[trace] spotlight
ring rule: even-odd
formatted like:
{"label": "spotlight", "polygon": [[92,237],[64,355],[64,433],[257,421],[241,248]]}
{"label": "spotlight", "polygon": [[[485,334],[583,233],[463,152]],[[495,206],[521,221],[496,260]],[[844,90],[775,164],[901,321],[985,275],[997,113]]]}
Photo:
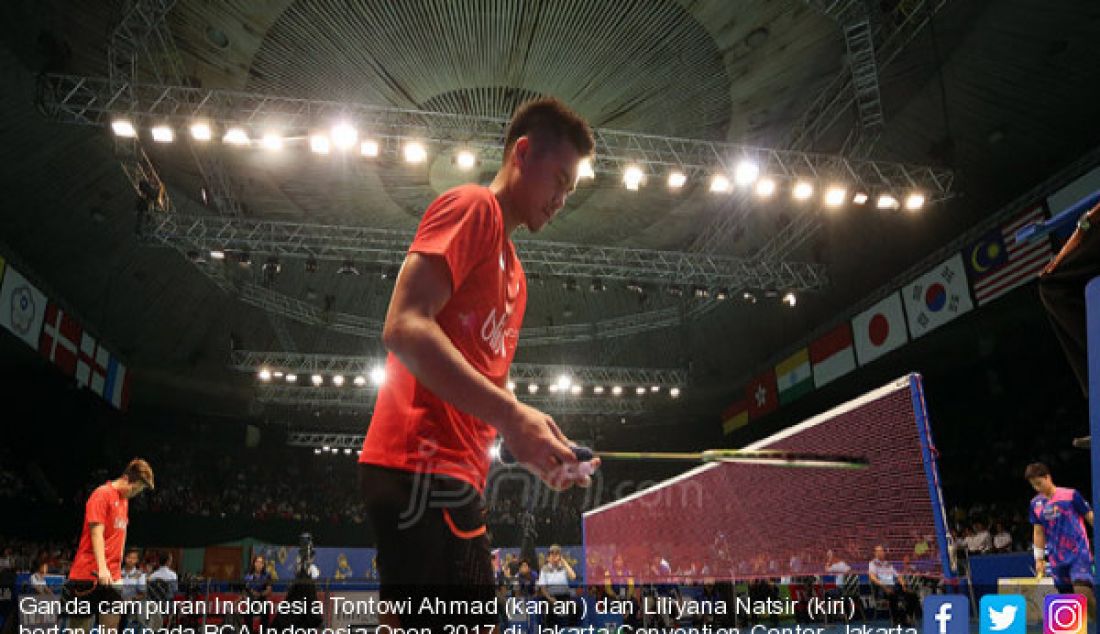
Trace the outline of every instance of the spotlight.
{"label": "spotlight", "polygon": [[744,187],[750,185],[757,180],[760,172],[759,166],[752,161],[744,160],[739,163],[735,169],[734,179],[737,186]]}
{"label": "spotlight", "polygon": [[345,448],[344,450],[344,454],[347,455],[351,455],[352,453],[352,449],[350,448]]}
{"label": "spotlight", "polygon": [[564,374],[559,376],[555,385],[560,389],[564,390],[569,389],[572,383],[571,378],[567,375]]}
{"label": "spotlight", "polygon": [[915,192],[906,197],[905,208],[911,211],[916,211],[921,209],[925,203],[925,198],[923,194]]}
{"label": "spotlight", "polygon": [[275,378],[283,378],[284,374],[282,371],[274,371],[271,375]]}
{"label": "spotlight", "polygon": [[763,178],[756,182],[755,192],[758,197],[763,198],[767,198],[773,195],[777,188],[776,182],[770,178]]}
{"label": "spotlight", "polygon": [[427,151],[423,144],[416,142],[410,142],[404,146],[404,157],[405,161],[411,164],[421,163],[427,160]]}
{"label": "spotlight", "polygon": [[271,380],[272,376],[270,371],[265,368],[260,370],[258,374],[258,378],[262,381],[266,382]]}
{"label": "spotlight", "polygon": [[381,366],[375,366],[370,373],[370,378],[373,385],[378,386],[383,385],[387,377],[385,369]]}
{"label": "spotlight", "polygon": [[797,302],[797,297],[794,292],[788,292],[783,296],[782,301],[788,306],[792,308],[796,306]]}
{"label": "spotlight", "polygon": [[174,139],[174,133],[171,127],[165,125],[153,127],[151,131],[153,140],[160,143],[171,143]]}
{"label": "spotlight", "polygon": [[644,180],[644,173],[639,167],[632,165],[626,168],[623,175],[623,181],[626,188],[631,191],[637,191]]}
{"label": "spotlight", "polygon": [[651,392],[655,393],[659,392],[660,388],[659,386],[652,386],[651,388]]}
{"label": "spotlight", "polygon": [[246,131],[243,128],[235,127],[228,129],[223,137],[223,142],[230,145],[241,146],[249,145],[250,141]]}
{"label": "spotlight", "polygon": [[669,392],[671,397],[673,398],[677,398],[679,397],[681,392],[680,388],[676,387],[672,387]]}
{"label": "spotlight", "polygon": [[611,391],[614,396],[619,396],[623,393],[623,388],[621,386],[615,385],[617,386],[613,386]]}
{"label": "spotlight", "polygon": [[686,176],[683,172],[677,171],[671,171],[668,177],[668,187],[674,190],[682,188],[686,182]]}
{"label": "spotlight", "polygon": [[357,375],[353,380],[353,384],[357,387],[364,387],[366,384],[366,377],[361,375]]}
{"label": "spotlight", "polygon": [[582,386],[578,385],[573,385],[570,389],[570,393],[573,395],[577,395],[581,394],[583,390]]}
{"label": "spotlight", "polygon": [[671,285],[673,286],[669,286],[667,290],[668,294],[674,297],[683,297],[683,290],[680,286],[676,285]]}
{"label": "spotlight", "polygon": [[538,384],[533,383],[528,385],[528,391],[530,394],[534,394],[538,392],[539,388]]}
{"label": "spotlight", "polygon": [[207,261],[206,256],[202,252],[198,251],[189,251],[187,255],[191,262],[195,264],[205,264]]}
{"label": "spotlight", "polygon": [[877,208],[882,209],[895,209],[899,207],[898,200],[891,195],[887,194],[883,194],[878,197],[876,204]]}
{"label": "spotlight", "polygon": [[193,139],[197,141],[210,141],[212,138],[212,130],[210,124],[203,122],[195,122],[190,127],[190,132]]}
{"label": "spotlight", "polygon": [[869,197],[867,193],[861,191],[856,193],[853,197],[852,202],[857,205],[864,205],[867,201]]}
{"label": "spotlight", "polygon": [[595,175],[591,159],[587,158],[583,158],[578,165],[578,172],[577,177],[578,181],[581,179],[594,179]]}
{"label": "spotlight", "polygon": [[330,451],[330,446],[326,445],[325,445],[321,447],[322,451],[326,453]]}
{"label": "spotlight", "polygon": [[693,288],[693,296],[697,299],[707,299],[709,296],[709,290],[706,288],[701,286],[697,286]]}
{"label": "spotlight", "polygon": [[332,382],[334,386],[339,387],[343,386],[345,382],[345,378],[341,375],[336,375],[332,377]]}
{"label": "spotlight", "polygon": [[824,201],[826,206],[831,207],[838,207],[844,204],[847,198],[847,191],[845,188],[838,186],[833,186],[827,190]]}
{"label": "spotlight", "polygon": [[724,289],[718,289],[715,294],[715,299],[719,301],[724,301],[729,298],[729,294],[728,290]]}
{"label": "spotlight", "polygon": [[606,292],[606,285],[601,279],[595,279],[591,281],[590,290],[593,292]]}
{"label": "spotlight", "polygon": [[557,393],[560,389],[558,385],[556,384],[550,384],[547,390],[551,393]]}
{"label": "spotlight", "polygon": [[360,275],[360,272],[351,260],[345,260],[337,271],[337,274],[342,275],[353,275],[357,276]]}
{"label": "spotlight", "polygon": [[331,145],[329,138],[322,134],[312,134],[309,139],[309,143],[311,152],[322,155],[326,155],[330,153]]}
{"label": "spotlight", "polygon": [[365,157],[373,158],[378,156],[380,148],[378,142],[373,140],[364,140],[360,146],[360,154]]}
{"label": "spotlight", "polygon": [[322,385],[324,380],[322,376],[317,374],[311,375],[311,382],[314,386],[318,386]]}
{"label": "spotlight", "polygon": [[322,452],[321,448],[314,448],[314,454],[316,455],[320,455]]}
{"label": "spotlight", "polygon": [[751,304],[755,304],[757,302],[757,298],[752,292],[745,291],[742,295],[742,299],[747,303]]}
{"label": "spotlight", "polygon": [[287,383],[296,383],[298,378],[296,374],[290,373],[285,374],[285,379]]}
{"label": "spotlight", "polygon": [[124,138],[133,138],[137,136],[136,131],[132,122],[125,119],[117,119],[111,122],[111,127],[115,135]]}
{"label": "spotlight", "polygon": [[264,134],[260,141],[261,147],[268,150],[277,151],[283,149],[284,143],[282,136],[276,132],[270,131]]}
{"label": "spotlight", "polygon": [[344,121],[333,126],[330,132],[332,143],[337,149],[346,151],[355,145],[358,138],[357,130],[352,126]]}
{"label": "spotlight", "polygon": [[568,291],[576,291],[578,287],[577,279],[573,278],[568,278],[562,281],[562,288]]}
{"label": "spotlight", "polygon": [[813,194],[813,185],[806,181],[799,181],[795,186],[791,193],[796,200],[805,200],[810,198]]}
{"label": "spotlight", "polygon": [[723,174],[717,174],[712,177],[710,184],[710,191],[714,193],[721,193],[729,191],[730,187],[729,181]]}
{"label": "spotlight", "polygon": [[272,276],[281,272],[281,265],[277,257],[273,256],[269,256],[261,268],[264,273]]}
{"label": "spotlight", "polygon": [[598,385],[593,387],[593,393],[598,395],[603,394],[605,390],[603,386]]}
{"label": "spotlight", "polygon": [[516,388],[516,384],[512,381],[508,381],[506,385],[507,389],[511,392],[514,392]]}
{"label": "spotlight", "polygon": [[455,158],[455,163],[458,168],[462,170],[471,170],[476,166],[477,160],[475,155],[471,152],[467,150],[463,150],[458,153]]}
{"label": "spotlight", "polygon": [[211,259],[216,260],[224,260],[226,256],[225,252],[222,250],[211,250],[209,254]]}
{"label": "spotlight", "polygon": [[640,386],[636,388],[636,394],[640,396],[645,394],[647,390],[643,387]]}

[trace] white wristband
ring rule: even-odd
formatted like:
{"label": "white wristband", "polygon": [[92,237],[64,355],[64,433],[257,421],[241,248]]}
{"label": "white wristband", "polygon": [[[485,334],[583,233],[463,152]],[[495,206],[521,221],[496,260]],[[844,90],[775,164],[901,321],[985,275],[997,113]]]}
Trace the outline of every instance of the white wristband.
{"label": "white wristband", "polygon": [[1045,548],[1037,546],[1033,547],[1034,558],[1038,561],[1045,560]]}

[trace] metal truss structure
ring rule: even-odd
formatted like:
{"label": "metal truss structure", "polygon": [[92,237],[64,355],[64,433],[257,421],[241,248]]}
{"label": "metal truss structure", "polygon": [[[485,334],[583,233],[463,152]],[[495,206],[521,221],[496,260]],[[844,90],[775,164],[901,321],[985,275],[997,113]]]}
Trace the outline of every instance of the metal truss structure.
{"label": "metal truss structure", "polygon": [[[868,68],[858,69],[854,64],[840,70],[811,103],[794,126],[784,147],[794,150],[805,150],[811,147],[853,107],[859,112],[861,98],[855,78],[859,74],[866,77],[865,96],[870,88]],[[913,0],[900,3],[894,14],[876,26],[872,26],[870,41],[858,44],[857,50],[870,50],[876,67],[874,92],[877,93],[877,75],[892,63],[949,0]],[[772,261],[791,253],[821,228],[822,220],[816,210],[807,210],[797,215],[792,222],[775,234],[756,254],[761,259]],[[712,252],[729,243],[744,221],[742,214],[727,214],[717,218],[691,247],[691,251]],[[805,0],[810,4],[844,24],[850,24],[863,10],[860,0]],[[865,157],[879,138],[881,126],[860,127],[849,134],[842,153],[848,156]],[[953,183],[953,174],[948,170],[938,170],[948,191]]]}
{"label": "metal truss structure", "polygon": [[[663,389],[684,387],[688,380],[687,371],[682,369],[605,366],[572,366],[549,364],[512,363],[510,377],[518,385],[533,383],[545,385],[555,382],[562,376],[569,377],[571,384],[586,386],[603,386],[609,388],[615,385],[634,387],[643,386],[648,389],[655,385]],[[286,352],[270,352],[237,350],[232,353],[231,367],[242,372],[256,373],[263,369],[293,373],[302,376],[317,374],[326,376],[339,375],[346,377],[350,381],[353,376],[367,376],[372,368],[383,363],[383,359],[363,356]]]}
{"label": "metal truss structure", "polygon": [[[118,85],[108,78],[54,74],[42,76],[42,107],[62,122],[107,127],[113,118],[125,117],[139,128],[165,123],[185,128],[198,119],[222,129],[243,125],[258,135],[276,122],[284,137],[304,139],[312,129],[329,127],[334,120],[349,120],[378,142],[380,155],[399,156],[405,141],[418,140],[433,149],[460,147],[476,150],[483,161],[499,161],[507,120],[338,102],[298,99],[263,94],[159,84],[137,83]],[[634,165],[651,177],[660,178],[677,169],[690,178],[705,178],[716,173],[731,174],[736,163],[748,159],[756,163],[762,172],[777,180],[814,179],[823,182],[839,181],[864,189],[923,190],[931,203],[949,196],[952,178],[948,170],[887,161],[851,160],[842,156],[604,129],[595,129],[596,147],[593,172],[620,176],[627,165]]]}
{"label": "metal truss structure", "polygon": [[292,446],[319,449],[328,448],[335,451],[345,450],[358,451],[362,448],[365,436],[364,434],[337,433],[324,433],[297,431],[288,432],[287,445]]}
{"label": "metal truss structure", "polygon": [[[376,390],[364,387],[309,386],[280,384],[274,382],[257,385],[256,400],[263,404],[304,407],[350,409],[371,411],[373,407]],[[567,394],[540,394],[517,394],[518,400],[553,415],[640,415],[646,413],[651,404],[661,398],[656,395],[637,396],[632,394],[620,396],[586,396]]]}
{"label": "metal truss structure", "polygon": [[[819,264],[792,262],[771,262],[705,254],[527,240],[516,242],[527,272],[543,276],[577,277],[658,285],[697,285],[709,288],[772,288],[802,291],[822,289],[827,283],[825,267]],[[168,213],[146,215],[140,233],[147,240],[180,248],[196,248],[200,251],[237,251],[294,258],[398,265],[403,262],[412,233],[359,226],[345,226],[217,216],[194,216]]]}

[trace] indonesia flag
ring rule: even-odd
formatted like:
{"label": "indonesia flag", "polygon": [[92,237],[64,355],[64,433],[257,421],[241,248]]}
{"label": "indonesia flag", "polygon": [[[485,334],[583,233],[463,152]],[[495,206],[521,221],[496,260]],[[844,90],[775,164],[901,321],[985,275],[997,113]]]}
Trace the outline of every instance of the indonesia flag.
{"label": "indonesia flag", "polygon": [[819,388],[844,375],[849,373],[855,369],[856,364],[851,327],[849,323],[844,323],[809,345],[809,352],[815,386]]}
{"label": "indonesia flag", "polygon": [[1035,279],[1050,260],[1052,253],[1049,238],[1043,238],[1019,244],[1015,242],[1015,232],[1028,225],[1044,220],[1046,216],[1042,203],[1034,206],[1010,222],[967,247],[962,253],[971,281],[974,297],[979,307]]}
{"label": "indonesia flag", "polygon": [[42,355],[56,365],[68,376],[74,376],[77,364],[79,343],[82,335],[82,327],[74,317],[51,302],[47,305],[39,349]]}
{"label": "indonesia flag", "polygon": [[852,325],[857,358],[861,366],[869,363],[891,351],[900,347],[909,341],[900,293],[895,292],[867,310],[853,318]]}

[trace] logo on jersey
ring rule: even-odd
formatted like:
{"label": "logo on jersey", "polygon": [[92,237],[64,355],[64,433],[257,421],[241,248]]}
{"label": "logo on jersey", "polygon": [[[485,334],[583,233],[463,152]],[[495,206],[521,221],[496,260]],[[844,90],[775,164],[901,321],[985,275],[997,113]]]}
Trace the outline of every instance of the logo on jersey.
{"label": "logo on jersey", "polygon": [[506,340],[510,339],[514,341],[518,335],[516,329],[506,327],[506,323],[509,316],[507,312],[502,312],[498,320],[496,308],[493,308],[482,325],[480,333],[482,340],[488,344],[493,353],[502,356],[506,356]]}

